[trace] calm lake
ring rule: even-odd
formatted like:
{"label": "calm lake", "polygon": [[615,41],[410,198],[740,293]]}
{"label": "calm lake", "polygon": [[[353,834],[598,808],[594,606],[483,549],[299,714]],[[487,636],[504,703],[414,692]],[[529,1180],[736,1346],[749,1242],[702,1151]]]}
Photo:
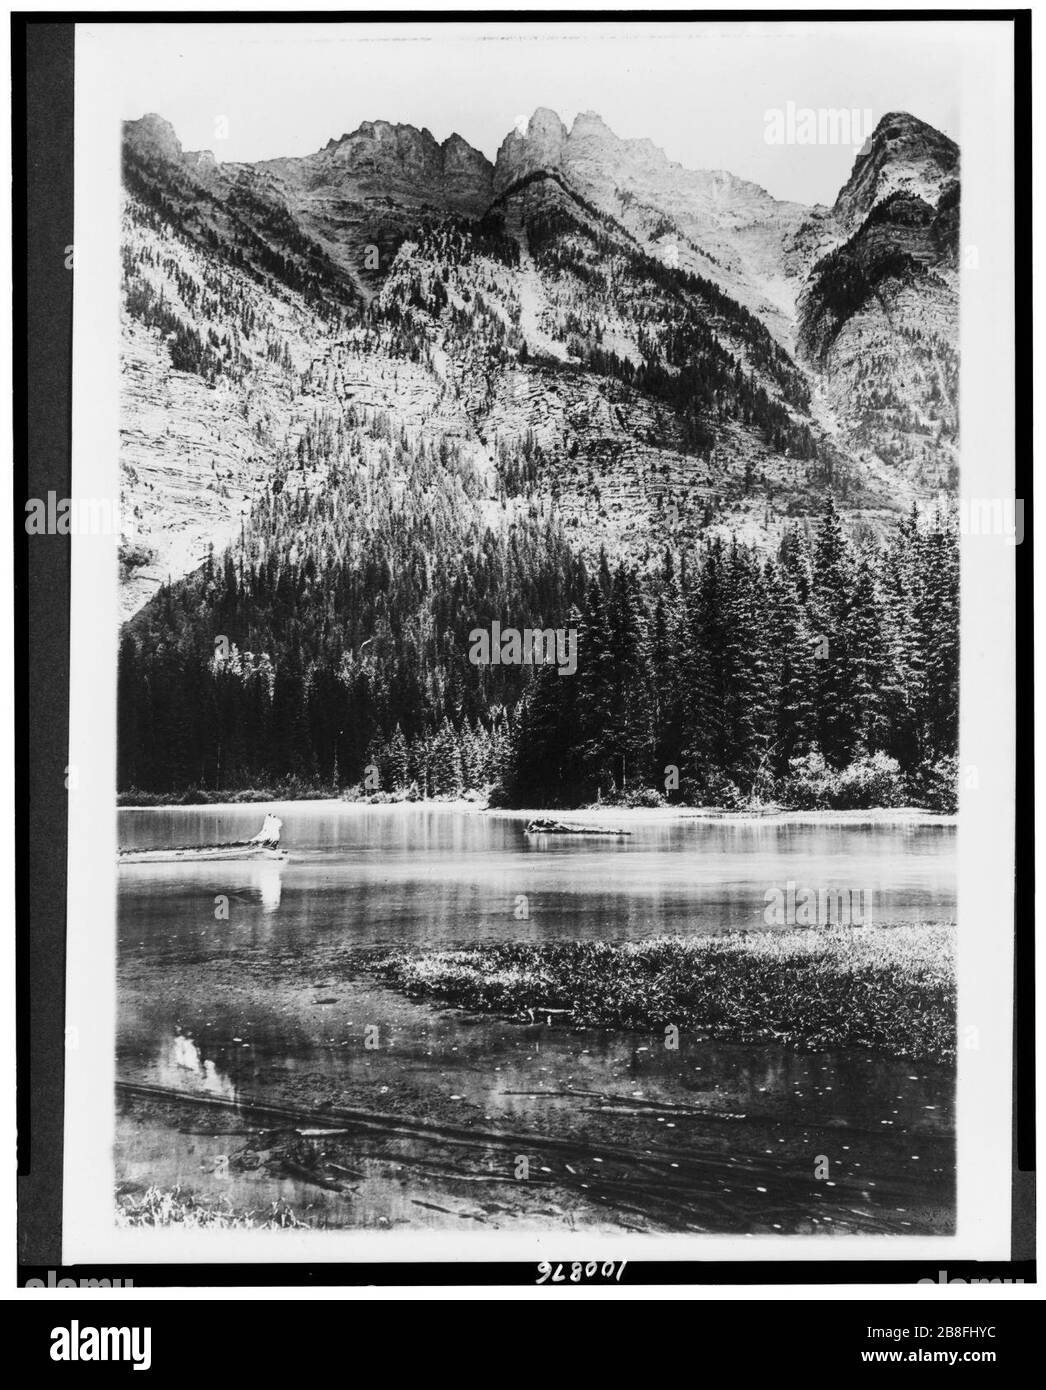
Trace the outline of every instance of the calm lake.
{"label": "calm lake", "polygon": [[[241,939],[305,942],[338,938],[357,945],[464,945],[488,940],[635,939],[664,934],[714,933],[763,928],[769,890],[835,888],[864,893],[876,921],[955,920],[955,827],[920,823],[786,823],[749,820],[630,821],[628,838],[526,836],[526,816],[495,815],[416,806],[376,807],[292,802],[277,808],[290,861],[129,866],[119,875],[122,937],[192,936],[205,926],[210,940],[223,945]],[[249,838],[263,819],[257,806],[122,810],[119,821],[120,848],[168,847]],[[213,898],[220,893],[236,899],[227,922],[215,921]]]}
{"label": "calm lake", "polygon": [[[502,1132],[558,1146],[537,1167],[551,1185],[538,1203],[516,1183],[489,1201],[485,1185],[498,1185],[497,1140],[478,1142],[466,1180],[458,1150],[433,1159],[433,1141],[375,1134],[345,1165],[360,1177],[350,1198],[262,1172],[229,1174],[225,1159],[244,1140],[173,1108],[123,1099],[118,1130],[117,1177],[140,1185],[175,1185],[255,1209],[281,1196],[312,1219],[338,1226],[463,1228],[466,1222],[522,1228],[573,1225],[611,1229],[900,1234],[947,1231],[953,1226],[952,1068],[856,1053],[801,1054],[776,1045],[742,1046],[685,1037],[670,1051],[659,1037],[478,1018],[404,998],[368,979],[345,977],[345,948],[460,946],[483,941],[604,939],[764,929],[768,891],[858,890],[878,923],[955,919],[955,827],[898,818],[883,823],[627,818],[628,838],[527,837],[526,817],[436,807],[279,804],[289,862],[127,865],[119,873],[120,1005],[117,1072],[122,1081],[224,1100],[261,1099],[307,1110],[336,1106],[495,1135]],[[266,806],[128,809],[119,813],[120,847],[149,848],[244,839],[258,831]],[[827,1156],[832,1177],[814,1181],[814,1160]],[[379,1030],[379,1051],[363,1043],[367,1028]]]}

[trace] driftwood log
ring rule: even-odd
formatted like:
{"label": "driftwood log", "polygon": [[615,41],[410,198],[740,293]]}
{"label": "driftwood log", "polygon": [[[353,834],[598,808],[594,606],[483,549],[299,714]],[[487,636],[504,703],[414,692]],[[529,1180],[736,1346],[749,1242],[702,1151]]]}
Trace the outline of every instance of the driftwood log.
{"label": "driftwood log", "polygon": [[629,830],[618,828],[562,822],[547,818],[537,818],[526,824],[526,834],[547,834],[623,836],[632,834]]}

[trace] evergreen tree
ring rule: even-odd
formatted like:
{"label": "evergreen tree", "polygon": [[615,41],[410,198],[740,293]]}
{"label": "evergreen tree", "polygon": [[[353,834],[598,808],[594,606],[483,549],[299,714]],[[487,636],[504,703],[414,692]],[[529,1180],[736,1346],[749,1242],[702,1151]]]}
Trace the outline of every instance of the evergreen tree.
{"label": "evergreen tree", "polygon": [[464,781],[460,746],[449,717],[445,717],[433,740],[432,749],[430,786],[432,795],[457,798],[461,796],[464,789]]}
{"label": "evergreen tree", "polygon": [[409,768],[408,745],[399,723],[397,722],[388,749],[386,760],[390,789],[398,793],[405,792],[409,784]]}
{"label": "evergreen tree", "polygon": [[852,726],[852,746],[854,753],[873,753],[883,748],[886,729],[884,694],[889,676],[890,656],[886,634],[885,614],[870,564],[865,557],[858,565],[847,616],[850,685],[849,696],[849,715]]}
{"label": "evergreen tree", "polygon": [[850,713],[850,654],[846,619],[850,604],[851,575],[848,548],[833,498],[829,492],[814,546],[810,608],[815,649],[815,669],[818,744],[830,764],[839,768],[848,761],[855,742],[855,732]]}

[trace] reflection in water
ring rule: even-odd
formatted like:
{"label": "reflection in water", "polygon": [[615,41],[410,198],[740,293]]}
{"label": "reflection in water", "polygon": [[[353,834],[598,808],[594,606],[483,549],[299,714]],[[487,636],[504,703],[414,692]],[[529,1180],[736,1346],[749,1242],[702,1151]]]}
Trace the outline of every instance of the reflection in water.
{"label": "reflection in water", "polygon": [[[241,932],[252,923],[260,923],[280,910],[286,861],[229,861],[121,865],[119,880],[120,921],[139,922],[152,916],[154,907],[164,904],[170,909],[171,920],[178,920],[195,934],[206,934],[227,945],[226,933],[231,928]],[[253,939],[271,939],[271,933],[262,930]]]}
{"label": "reflection in water", "polygon": [[282,891],[282,862],[268,862],[259,865],[259,879],[258,883],[261,905],[265,912],[275,912],[280,906]]}
{"label": "reflection in water", "polygon": [[203,1057],[200,1049],[192,1038],[179,1032],[162,1041],[154,1065],[156,1084],[180,1090],[196,1090],[228,1099],[236,1099],[236,1088],[231,1079],[223,1072],[219,1071],[213,1059]]}

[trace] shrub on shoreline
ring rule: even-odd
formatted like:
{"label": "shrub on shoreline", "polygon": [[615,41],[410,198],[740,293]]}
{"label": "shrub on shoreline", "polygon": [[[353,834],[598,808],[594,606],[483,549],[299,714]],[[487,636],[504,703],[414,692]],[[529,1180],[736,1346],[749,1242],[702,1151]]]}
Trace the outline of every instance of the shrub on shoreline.
{"label": "shrub on shoreline", "polygon": [[782,800],[788,806],[797,809],[863,809],[896,807],[905,804],[905,787],[898,763],[883,753],[863,757],[838,770],[832,769],[820,753],[815,751],[801,758],[793,759],[789,766],[789,774],[782,785]]}

